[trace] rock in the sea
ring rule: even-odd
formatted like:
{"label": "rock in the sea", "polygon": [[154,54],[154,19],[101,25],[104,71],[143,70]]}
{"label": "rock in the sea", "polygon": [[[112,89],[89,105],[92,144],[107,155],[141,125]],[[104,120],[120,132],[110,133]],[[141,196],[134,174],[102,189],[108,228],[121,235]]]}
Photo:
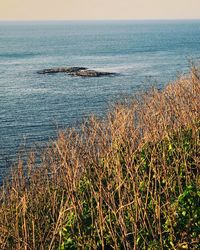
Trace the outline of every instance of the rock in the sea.
{"label": "rock in the sea", "polygon": [[39,74],[47,74],[62,73],[72,73],[72,72],[74,73],[81,70],[87,70],[87,68],[83,67],[61,67],[57,68],[54,68],[44,69],[36,72]]}
{"label": "rock in the sea", "polygon": [[108,72],[104,72],[93,70],[91,70],[87,68],[83,67],[63,67],[59,68],[56,68],[44,69],[36,72],[39,74],[46,74],[63,73],[67,73],[73,76],[90,77],[94,77],[109,76],[113,76],[117,74],[115,73]]}
{"label": "rock in the sea", "polygon": [[86,70],[80,70],[75,72],[69,73],[74,76],[90,77],[95,77],[108,76],[115,75],[115,73],[107,72],[103,72],[92,70],[84,69]]}

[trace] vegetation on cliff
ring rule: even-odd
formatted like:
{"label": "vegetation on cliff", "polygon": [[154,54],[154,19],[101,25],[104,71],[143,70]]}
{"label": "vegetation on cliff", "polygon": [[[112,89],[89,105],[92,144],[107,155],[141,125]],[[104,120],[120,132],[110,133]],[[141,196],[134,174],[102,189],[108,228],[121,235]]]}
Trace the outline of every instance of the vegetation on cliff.
{"label": "vegetation on cliff", "polygon": [[1,187],[0,200],[0,249],[7,249],[172,249],[198,249],[200,229],[200,180],[199,175],[200,153],[200,73],[196,68],[192,68],[190,75],[181,77],[175,82],[167,85],[163,91],[152,89],[149,93],[141,95],[126,103],[116,105],[102,122],[93,117],[86,121],[79,130],[73,129],[60,132],[57,140],[51,143],[41,154],[39,164],[37,163],[35,153],[30,153],[29,160],[25,163],[20,159],[12,173],[12,181],[8,181]]}

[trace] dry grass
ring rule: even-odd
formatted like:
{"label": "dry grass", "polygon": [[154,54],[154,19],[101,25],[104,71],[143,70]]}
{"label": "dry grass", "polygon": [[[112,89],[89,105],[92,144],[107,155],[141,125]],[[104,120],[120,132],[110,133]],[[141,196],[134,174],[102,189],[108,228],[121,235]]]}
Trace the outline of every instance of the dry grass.
{"label": "dry grass", "polygon": [[190,75],[180,78],[174,83],[169,85],[161,92],[154,90],[126,104],[116,105],[103,122],[92,117],[82,125],[80,130],[71,129],[60,133],[58,139],[50,144],[41,155],[40,164],[36,164],[35,154],[31,153],[26,164],[19,160],[12,174],[12,181],[6,182],[1,189],[0,200],[0,249],[151,249],[198,249],[199,217],[199,187],[200,143],[199,139],[200,123],[200,74],[196,68],[192,68]]}

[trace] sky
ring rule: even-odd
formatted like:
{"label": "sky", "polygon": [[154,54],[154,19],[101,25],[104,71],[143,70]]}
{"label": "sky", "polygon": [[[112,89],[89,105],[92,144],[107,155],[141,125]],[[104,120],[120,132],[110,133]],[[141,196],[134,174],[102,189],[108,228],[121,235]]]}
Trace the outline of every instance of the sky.
{"label": "sky", "polygon": [[0,0],[0,20],[100,20],[110,20],[116,19],[120,20],[124,19],[126,20],[135,19],[200,19],[200,0]]}

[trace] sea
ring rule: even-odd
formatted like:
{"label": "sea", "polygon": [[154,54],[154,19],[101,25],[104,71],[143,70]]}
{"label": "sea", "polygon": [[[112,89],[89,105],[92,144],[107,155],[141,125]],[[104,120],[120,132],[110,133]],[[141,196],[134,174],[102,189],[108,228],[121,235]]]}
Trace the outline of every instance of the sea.
{"label": "sea", "polygon": [[[200,60],[200,20],[147,20],[143,21],[76,21],[16,22],[0,22],[0,180],[5,177],[9,169],[19,156],[19,152],[23,149],[29,150],[35,147],[42,147],[57,137],[58,131],[69,127],[78,127],[84,119],[93,114],[101,118],[105,117],[108,110],[114,103],[120,101],[141,91],[147,91],[153,86],[161,90],[167,83],[172,81],[182,74],[187,74],[192,63],[198,64]],[[118,75],[111,77],[92,78],[74,77],[63,73],[40,75],[36,72],[45,68],[62,67],[71,67],[73,66],[87,67],[91,69],[118,73]]]}

